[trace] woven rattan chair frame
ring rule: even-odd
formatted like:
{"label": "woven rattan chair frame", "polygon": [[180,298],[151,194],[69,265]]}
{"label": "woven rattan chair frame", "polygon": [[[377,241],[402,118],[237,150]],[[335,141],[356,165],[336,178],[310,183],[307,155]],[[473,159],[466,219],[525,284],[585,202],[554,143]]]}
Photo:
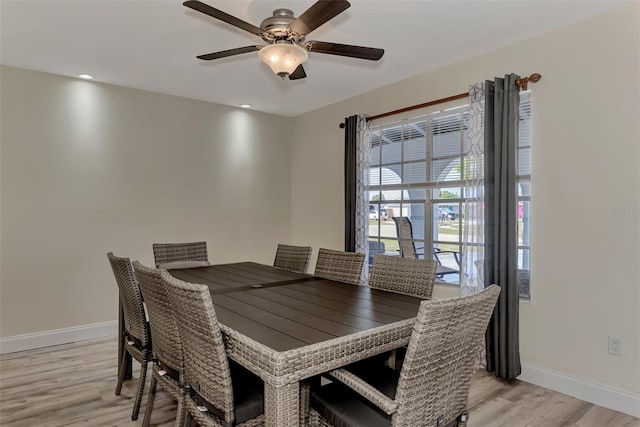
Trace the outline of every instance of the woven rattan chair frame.
{"label": "woven rattan chair frame", "polygon": [[[131,420],[137,420],[145,385],[148,363],[151,359],[151,337],[148,323],[146,319],[141,291],[136,280],[130,259],[117,257],[110,251],[107,256],[113,271],[119,290],[119,296],[121,303],[125,322],[123,342],[123,348],[136,360],[141,364],[140,375]],[[117,382],[115,394],[120,396],[126,370],[127,358],[123,357]]]}
{"label": "woven rattan chair frame", "polygon": [[306,273],[311,259],[312,251],[311,247],[298,246],[279,244],[278,245],[273,266],[279,268],[295,272]]}
{"label": "woven rattan chair frame", "polygon": [[370,287],[419,297],[427,299],[431,299],[435,278],[437,263],[435,260],[428,260],[413,258],[405,258],[394,256],[387,256],[380,254],[375,254],[369,282]]}
{"label": "woven rattan chair frame", "polygon": [[[174,313],[167,295],[162,277],[162,270],[147,267],[134,260],[133,268],[145,301],[149,316],[150,329],[153,342],[154,363],[152,369],[152,376],[151,387],[147,404],[143,426],[148,426],[155,398],[157,383],[178,401],[178,411],[176,419],[176,426],[182,426],[184,422],[184,390],[182,385],[184,374],[184,366],[182,346],[175,319]],[[173,377],[168,372],[176,373]]]}
{"label": "woven rattan chair frame", "polygon": [[327,279],[355,285],[359,285],[361,278],[365,257],[364,254],[356,252],[345,252],[332,250],[320,247],[319,251],[314,275],[320,277]]}
{"label": "woven rattan chair frame", "polygon": [[[175,278],[163,271],[162,277],[171,303],[176,313],[188,313],[188,315],[175,316],[182,344],[185,363],[185,383],[191,390],[195,391],[210,404],[221,411],[223,416],[219,418],[208,411],[204,412],[198,409],[199,404],[196,399],[189,395],[185,396],[186,406],[190,415],[202,426],[215,427],[234,423],[234,408],[232,379],[224,342],[208,286],[185,282]],[[263,415],[238,425],[245,426],[255,426],[264,424],[264,413]]]}
{"label": "woven rattan chair frame", "polygon": [[[392,427],[403,427],[449,425],[466,412],[470,383],[480,345],[500,292],[500,287],[493,285],[483,291],[473,295],[449,299],[424,301],[421,305],[410,340],[396,391],[395,400],[390,399],[368,384],[343,369],[330,372],[333,376],[357,391],[390,415]],[[330,426],[317,411],[311,409],[311,425]]]}
{"label": "woven rattan chair frame", "polygon": [[206,241],[201,241],[199,242],[177,243],[155,243],[152,245],[156,267],[158,267],[162,264],[179,261],[208,261],[207,246]]}

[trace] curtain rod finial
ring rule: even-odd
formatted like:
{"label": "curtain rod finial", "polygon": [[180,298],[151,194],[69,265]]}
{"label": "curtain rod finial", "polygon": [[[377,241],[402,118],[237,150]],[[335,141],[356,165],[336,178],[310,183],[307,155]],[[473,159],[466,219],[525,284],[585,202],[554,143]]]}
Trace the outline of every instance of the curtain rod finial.
{"label": "curtain rod finial", "polygon": [[515,84],[523,90],[527,90],[528,88],[528,83],[530,82],[534,83],[539,81],[542,77],[540,73],[534,73],[529,76],[530,77],[525,77],[517,79]]}
{"label": "curtain rod finial", "polygon": [[344,129],[345,127],[345,123],[343,122],[339,124],[339,128]]}

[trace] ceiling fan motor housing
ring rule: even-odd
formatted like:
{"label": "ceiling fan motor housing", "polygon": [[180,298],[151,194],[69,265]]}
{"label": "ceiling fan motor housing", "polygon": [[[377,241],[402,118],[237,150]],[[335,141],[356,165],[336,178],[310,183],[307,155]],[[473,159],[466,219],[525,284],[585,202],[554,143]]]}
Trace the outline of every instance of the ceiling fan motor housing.
{"label": "ceiling fan motor housing", "polygon": [[[273,15],[263,20],[259,27],[265,31],[263,38],[265,41],[284,40],[291,39],[291,34],[288,28],[289,25],[296,19],[293,12],[289,9],[281,8],[274,10]],[[305,38],[303,37],[296,37],[294,41],[300,42]]]}

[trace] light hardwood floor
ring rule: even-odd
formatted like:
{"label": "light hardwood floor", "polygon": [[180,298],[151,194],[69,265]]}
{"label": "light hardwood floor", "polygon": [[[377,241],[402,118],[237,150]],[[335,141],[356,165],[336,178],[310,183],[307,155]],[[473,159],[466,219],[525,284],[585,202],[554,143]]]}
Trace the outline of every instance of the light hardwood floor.
{"label": "light hardwood floor", "polygon": [[[134,379],[125,381],[121,396],[114,396],[116,381],[116,339],[110,338],[82,342],[5,355],[0,357],[0,425],[4,427],[75,426],[141,426],[144,413],[148,388],[147,384],[139,419],[133,423],[130,418],[139,364],[135,363]],[[470,395],[470,427],[640,427],[640,421],[636,418],[588,403],[556,392],[519,381],[510,383],[498,380],[482,370],[473,379]],[[176,405],[166,393],[159,390],[152,416],[152,426],[173,427]]]}

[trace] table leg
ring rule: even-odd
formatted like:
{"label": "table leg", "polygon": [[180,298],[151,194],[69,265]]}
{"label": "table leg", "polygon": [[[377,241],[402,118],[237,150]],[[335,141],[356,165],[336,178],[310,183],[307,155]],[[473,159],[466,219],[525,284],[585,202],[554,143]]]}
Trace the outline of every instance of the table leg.
{"label": "table leg", "polygon": [[117,360],[118,366],[118,379],[120,376],[120,372],[122,364],[122,359],[127,358],[125,374],[124,379],[132,379],[132,365],[131,356],[125,349],[124,343],[125,335],[124,336],[125,326],[124,313],[121,301],[119,299],[118,322],[118,353]]}
{"label": "table leg", "polygon": [[275,386],[265,383],[265,427],[280,427],[284,426],[291,427],[295,427],[299,426],[299,385],[298,383]]}
{"label": "table leg", "polygon": [[390,351],[386,360],[385,363],[386,366],[394,370],[399,370],[396,365],[397,365],[397,354],[396,349],[394,349]]}

